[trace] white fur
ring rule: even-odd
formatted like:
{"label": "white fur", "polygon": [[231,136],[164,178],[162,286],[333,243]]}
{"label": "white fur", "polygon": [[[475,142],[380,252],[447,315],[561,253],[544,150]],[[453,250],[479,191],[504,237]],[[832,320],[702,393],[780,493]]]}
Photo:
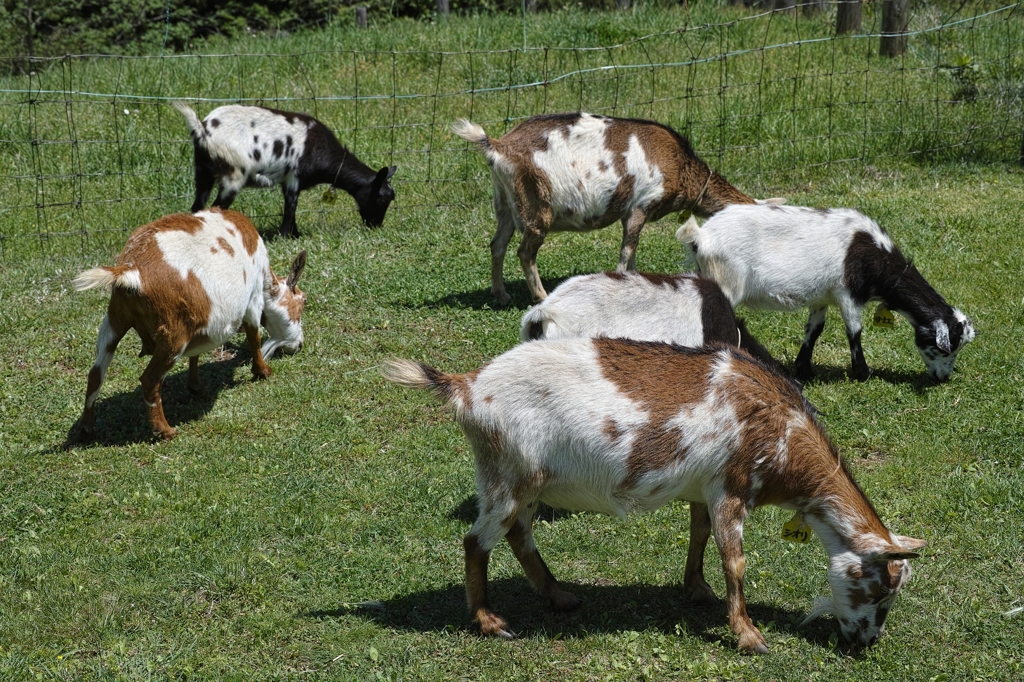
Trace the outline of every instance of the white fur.
{"label": "white fur", "polygon": [[786,206],[734,205],[725,208],[698,228],[695,220],[689,221],[677,230],[678,240],[697,245],[695,259],[702,273],[716,281],[734,305],[744,304],[755,309],[789,310],[820,305],[838,305],[848,297],[843,281],[844,261],[855,231],[867,231],[881,247],[891,252],[892,242],[873,221],[850,209],[835,209],[825,213],[809,208]]}
{"label": "white fur", "polygon": [[[839,307],[855,355],[860,352],[859,346],[854,350],[854,337],[861,332],[863,303],[858,303],[846,282],[846,259],[856,233],[867,233],[883,252],[892,254],[895,248],[891,239],[873,220],[852,209],[831,209],[826,211],[802,207],[762,205],[731,205],[713,216],[701,228],[693,217],[676,232],[677,239],[689,248],[697,268],[702,274],[716,281],[734,306],[742,304],[752,309],[793,310],[805,307],[810,309],[808,331],[824,324],[826,307]],[[958,350],[975,336],[970,322],[960,311],[947,305],[922,278],[916,290],[922,300],[929,299],[931,307],[911,308],[890,307],[917,327],[931,328],[931,342],[919,349],[932,377],[941,380],[949,378]],[[943,317],[963,323],[959,348],[950,348],[949,328]],[[910,266],[886,273],[899,280]],[[870,300],[885,300],[883,296],[875,295]],[[937,348],[941,353],[925,352]]]}
{"label": "white fur", "polygon": [[543,301],[524,314],[521,324],[521,341],[530,340],[530,331],[540,325],[540,338],[549,339],[604,336],[670,343],[687,346],[702,346],[705,338],[701,311],[706,304],[696,284],[696,276],[678,276],[676,285],[656,283],[635,272],[625,272],[613,278],[603,273],[575,276],[562,283]]}

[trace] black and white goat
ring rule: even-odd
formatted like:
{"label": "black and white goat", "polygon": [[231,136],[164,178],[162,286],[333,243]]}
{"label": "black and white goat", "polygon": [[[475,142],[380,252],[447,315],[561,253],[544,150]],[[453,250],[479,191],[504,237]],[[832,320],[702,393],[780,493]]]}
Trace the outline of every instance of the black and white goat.
{"label": "black and white goat", "polygon": [[823,329],[828,305],[838,306],[844,319],[852,357],[852,377],[863,382],[870,374],[861,345],[861,314],[868,301],[879,301],[908,320],[914,329],[916,345],[933,380],[946,380],[951,374],[957,354],[976,335],[970,320],[941,297],[895,246],[887,233],[870,219],[855,210],[756,205],[730,207],[713,216],[701,227],[692,219],[678,229],[677,238],[691,249],[700,273],[715,280],[735,307],[742,304],[755,309],[791,310],[810,307],[805,339],[796,360],[796,376],[803,381],[812,377],[811,358],[814,346]]}
{"label": "black and white goat", "polygon": [[831,598],[818,603],[805,620],[833,612],[844,638],[855,645],[871,645],[879,636],[894,599],[910,577],[909,562],[925,542],[890,532],[849,472],[793,382],[746,354],[724,346],[693,349],[664,344],[600,338],[545,340],[523,343],[466,375],[449,374],[410,360],[394,360],[383,366],[384,377],[403,386],[430,390],[450,406],[475,455],[479,516],[464,539],[466,590],[470,612],[486,636],[513,637],[511,628],[489,603],[487,572],[491,551],[505,537],[534,588],[557,610],[574,609],[580,601],[554,578],[534,544],[531,521],[540,501],[564,509],[594,511],[619,516],[656,509],[677,499],[690,502],[690,537],[681,592],[692,601],[717,601],[703,574],[704,548],[713,533],[724,568],[729,622],[742,651],[766,653],[767,643],[747,613],[744,594],[743,526],[747,516],[755,507],[770,504],[799,512],[827,551]]}
{"label": "black and white goat", "polygon": [[633,272],[609,272],[575,276],[561,283],[548,297],[525,313],[521,321],[521,341],[583,337],[626,338],[639,341],[654,341],[695,347],[718,342],[740,347],[773,367],[779,367],[765,348],[748,332],[742,319],[736,317],[728,299],[713,280],[694,274],[665,275]]}
{"label": "black and white goat", "polygon": [[346,191],[355,199],[362,221],[371,228],[381,225],[395,193],[388,181],[395,174],[396,166],[385,167],[375,171],[360,161],[323,123],[308,115],[253,106],[229,105],[216,108],[203,120],[183,102],[176,101],[172,104],[185,118],[193,140],[196,193],[191,212],[198,212],[205,207],[213,186],[219,181],[220,187],[214,206],[227,210],[242,187],[264,188],[282,184],[285,204],[280,230],[283,236],[298,236],[295,219],[299,192],[323,183]]}
{"label": "black and white goat", "polygon": [[500,307],[511,301],[504,287],[503,264],[508,244],[516,228],[524,234],[518,252],[528,287],[535,301],[547,297],[536,267],[536,254],[549,232],[597,230],[620,220],[624,230],[617,271],[635,270],[635,251],[643,226],[673,212],[688,211],[705,218],[728,205],[756,202],[707,166],[693,150],[688,140],[670,127],[652,121],[606,117],[581,112],[536,116],[528,119],[499,139],[490,138],[481,126],[464,119],[453,124],[452,132],[480,147],[491,169],[497,229],[491,244],[491,292]]}

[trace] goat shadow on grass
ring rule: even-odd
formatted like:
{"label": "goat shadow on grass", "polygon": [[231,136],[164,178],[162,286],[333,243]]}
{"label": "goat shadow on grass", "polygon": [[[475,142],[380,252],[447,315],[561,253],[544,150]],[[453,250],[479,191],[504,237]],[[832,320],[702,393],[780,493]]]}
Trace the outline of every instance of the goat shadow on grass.
{"label": "goat shadow on grass", "polygon": [[[193,394],[187,389],[188,361],[179,361],[165,377],[160,392],[165,414],[170,425],[175,428],[199,419],[211,411],[221,391],[241,383],[234,379],[235,370],[240,366],[251,362],[248,345],[237,346],[229,343],[222,350],[231,357],[217,361],[211,359],[210,354],[200,355],[199,374],[205,386],[205,394]],[[104,397],[102,387],[100,396],[95,405],[96,414],[95,435],[87,438],[80,431],[80,416],[68,431],[62,449],[94,446],[118,446],[154,440],[141,392],[141,387]]]}
{"label": "goat shadow on grass", "polygon": [[[680,585],[629,584],[625,585],[560,583],[580,599],[580,607],[573,612],[554,612],[523,577],[491,579],[487,584],[491,605],[520,638],[585,637],[596,634],[610,634],[628,631],[655,631],[674,637],[678,627],[689,636],[735,649],[737,639],[728,629],[727,607],[724,600],[712,605],[692,604],[684,600]],[[390,629],[428,633],[448,630],[475,631],[467,613],[464,586],[453,584],[443,588],[414,592],[381,601],[371,601],[300,613],[299,617],[319,620],[354,615]],[[774,641],[788,634],[827,650],[838,632],[828,617],[801,628],[797,625],[807,613],[747,601],[747,613],[765,635],[771,651]]]}
{"label": "goat shadow on grass", "polygon": [[[878,379],[893,385],[901,384],[910,386],[916,393],[921,394],[927,388],[933,386],[937,383],[928,376],[926,372],[911,372],[872,367],[869,379]],[[850,366],[836,366],[814,365],[815,376],[804,382],[799,382],[802,387],[814,384],[829,385],[833,384],[857,382],[850,374]],[[795,364],[787,364],[784,369],[790,376],[795,378]]]}
{"label": "goat shadow on grass", "polygon": [[[449,294],[442,297],[415,303],[405,299],[392,301],[396,305],[412,309],[427,308],[466,308],[476,310],[492,310],[497,308],[489,287],[482,289]],[[504,309],[514,309],[525,311],[535,304],[524,279],[506,282],[506,290],[512,300]],[[543,280],[546,290],[549,294],[560,284],[571,277],[581,273],[574,273],[564,277]]]}
{"label": "goat shadow on grass", "polygon": [[[477,495],[470,495],[448,513],[448,519],[459,521],[471,526],[477,519],[479,512],[479,503]],[[534,522],[541,521],[552,523],[561,518],[569,516],[574,513],[566,510],[553,508],[541,502],[533,518]]]}

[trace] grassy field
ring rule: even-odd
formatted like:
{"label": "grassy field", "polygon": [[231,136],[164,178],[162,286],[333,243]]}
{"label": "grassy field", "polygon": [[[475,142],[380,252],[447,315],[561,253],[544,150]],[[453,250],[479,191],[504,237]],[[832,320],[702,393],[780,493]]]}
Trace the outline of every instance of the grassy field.
{"label": "grassy field", "polygon": [[[1024,674],[1024,570],[1024,363],[1017,343],[1024,333],[1024,253],[1019,249],[1024,172],[1000,162],[852,163],[774,176],[729,150],[725,167],[742,188],[786,195],[795,204],[856,207],[879,221],[938,291],[972,318],[979,336],[961,354],[949,383],[928,382],[908,324],[865,329],[865,354],[875,376],[863,384],[848,380],[849,353],[839,316],[833,310],[815,356],[819,377],[804,390],[885,522],[896,532],[929,540],[875,647],[853,657],[835,649],[836,623],[828,617],[800,629],[797,624],[827,587],[825,553],[818,544],[792,545],[777,539],[787,515],[769,507],[753,513],[746,530],[748,608],[772,649],[766,657],[741,656],[723,608],[687,608],[678,596],[688,541],[688,510],[683,502],[625,521],[545,509],[534,533],[549,566],[584,602],[577,612],[555,615],[535,596],[507,546],[498,546],[491,563],[492,601],[521,637],[508,643],[476,636],[465,613],[461,539],[476,514],[471,452],[449,414],[426,395],[389,386],[376,372],[381,360],[395,356],[420,359],[448,371],[467,371],[513,346],[529,298],[514,256],[505,265],[513,306],[494,311],[487,291],[492,218],[482,159],[460,155],[469,182],[427,185],[418,166],[396,177],[396,189],[415,199],[396,202],[382,229],[363,229],[347,196],[328,209],[300,213],[301,240],[268,242],[274,267],[283,272],[298,249],[308,249],[306,344],[301,354],[273,361],[270,381],[252,383],[243,336],[200,364],[211,397],[192,400],[185,388],[186,366],[180,364],[164,383],[165,410],[180,436],[169,444],[151,441],[137,379],[146,363],[132,334],[122,342],[97,406],[99,442],[81,444],[73,439],[106,296],[71,292],[70,281],[80,270],[113,260],[129,221],[188,206],[188,160],[179,130],[160,201],[110,204],[94,218],[115,224],[104,237],[42,257],[18,257],[2,263],[0,295],[0,679],[239,679],[423,679],[1020,680]],[[548,289],[571,275],[614,267],[620,235],[616,229],[551,237],[540,252],[539,269]],[[802,337],[803,314],[746,314],[751,331],[790,368]],[[668,219],[645,230],[636,259],[642,271],[678,272],[683,258]],[[237,201],[269,236],[277,228],[280,194],[247,190]],[[706,576],[720,596],[725,586],[716,552],[709,548]],[[137,162],[157,175],[164,157],[142,144]]]}
{"label": "grassy field", "polygon": [[[1010,161],[1019,157],[1024,113],[1024,18],[1019,7],[957,24],[963,17],[926,4],[914,12],[907,56],[894,60],[877,57],[877,37],[834,37],[827,16],[757,14],[698,1],[691,9],[642,7],[631,14],[569,11],[528,17],[488,16],[435,23],[396,21],[364,31],[342,25],[324,31],[211,44],[195,54],[52,60],[30,75],[0,81],[0,262],[114,252],[136,225],[191,205],[191,146],[183,120],[170,106],[171,99],[187,98],[203,116],[223,102],[252,102],[311,113],[327,123],[368,165],[398,165],[399,207],[462,206],[467,200],[466,184],[481,194],[487,187],[485,165],[447,128],[457,117],[471,117],[496,137],[529,115],[574,110],[658,119],[688,135],[699,153],[736,183],[756,193],[867,164]],[[240,208],[256,218],[280,212],[280,194],[268,192],[242,198]],[[864,29],[878,26],[869,3]],[[300,203],[300,210],[316,210],[315,195]],[[324,219],[339,221],[343,216],[330,211]],[[971,9],[994,9],[974,2]]]}

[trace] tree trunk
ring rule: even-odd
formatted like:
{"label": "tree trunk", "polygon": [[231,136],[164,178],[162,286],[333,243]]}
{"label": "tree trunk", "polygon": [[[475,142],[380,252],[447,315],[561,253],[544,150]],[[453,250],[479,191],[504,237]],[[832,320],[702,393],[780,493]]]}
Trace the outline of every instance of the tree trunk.
{"label": "tree trunk", "polygon": [[802,13],[806,16],[810,16],[817,15],[823,12],[825,8],[825,0],[804,0],[802,7]]}
{"label": "tree trunk", "polygon": [[619,10],[629,10],[631,5],[631,0],[616,0],[616,3]]}
{"label": "tree trunk", "polygon": [[882,36],[880,40],[880,55],[892,58],[902,55],[906,50],[908,41],[906,33],[909,21],[909,0],[884,0],[882,10]]}
{"label": "tree trunk", "polygon": [[357,6],[356,9],[356,24],[358,28],[367,28],[367,8],[364,6]]}
{"label": "tree trunk", "polygon": [[774,0],[774,5],[773,7],[774,11],[793,11],[795,8],[796,0]]}
{"label": "tree trunk", "polygon": [[449,0],[437,0],[437,12],[440,17],[449,17]]}
{"label": "tree trunk", "polygon": [[837,34],[855,33],[860,32],[861,28],[862,15],[861,0],[841,0],[837,6],[836,29]]}

